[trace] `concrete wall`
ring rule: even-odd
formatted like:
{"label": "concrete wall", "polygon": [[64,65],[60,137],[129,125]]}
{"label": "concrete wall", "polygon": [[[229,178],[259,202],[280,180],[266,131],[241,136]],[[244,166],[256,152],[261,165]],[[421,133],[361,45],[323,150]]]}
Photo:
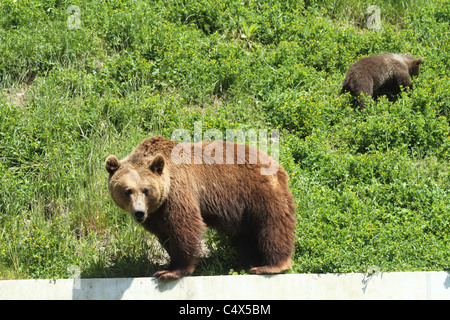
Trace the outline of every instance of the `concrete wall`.
{"label": "concrete wall", "polygon": [[166,283],[150,278],[85,279],[29,280],[6,280],[0,281],[0,299],[148,299],[163,300],[185,299],[220,300],[257,300],[264,299],[268,300],[295,299],[450,299],[450,272],[436,272],[376,273],[370,276],[358,273],[340,274],[293,274],[266,276],[247,275],[233,276],[189,277]]}

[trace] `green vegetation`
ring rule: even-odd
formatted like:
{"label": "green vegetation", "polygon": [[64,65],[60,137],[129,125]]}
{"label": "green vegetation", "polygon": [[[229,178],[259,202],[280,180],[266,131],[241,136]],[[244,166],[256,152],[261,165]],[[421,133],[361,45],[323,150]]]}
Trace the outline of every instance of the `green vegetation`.
{"label": "green vegetation", "polygon": [[[441,270],[450,268],[450,183],[449,158],[450,80],[449,76],[450,52],[449,38],[450,4],[449,0],[371,1],[380,8],[381,29],[368,30],[366,26],[368,4],[357,1],[248,0],[148,1],[95,0],[90,2],[55,0],[0,0],[0,279],[70,277],[71,266],[79,266],[82,277],[149,276],[165,257],[154,239],[114,205],[108,195],[104,162],[109,153],[124,157],[143,139],[155,135],[170,137],[174,129],[194,130],[194,121],[202,121],[202,129],[280,129],[280,161],[290,175],[290,187],[296,199],[298,218],[293,272],[363,272],[371,265],[379,266],[382,271]],[[410,53],[426,58],[420,76],[413,80],[414,91],[404,91],[396,103],[383,99],[369,102],[365,110],[356,110],[349,95],[337,96],[347,68],[360,57],[384,52]],[[211,253],[200,260],[195,274],[205,275],[233,273],[235,255],[226,239],[209,230],[205,243]],[[71,4],[79,7],[80,28],[76,28],[77,12],[67,10]]]}

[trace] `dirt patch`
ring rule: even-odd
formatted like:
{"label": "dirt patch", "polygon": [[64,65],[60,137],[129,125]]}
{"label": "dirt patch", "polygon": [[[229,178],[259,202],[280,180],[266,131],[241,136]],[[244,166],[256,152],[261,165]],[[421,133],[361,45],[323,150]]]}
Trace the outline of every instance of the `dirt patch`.
{"label": "dirt patch", "polygon": [[24,106],[26,103],[26,92],[30,89],[31,85],[25,84],[24,84],[17,88],[15,88],[15,87],[3,89],[3,93],[5,94],[6,98],[6,103],[11,106]]}

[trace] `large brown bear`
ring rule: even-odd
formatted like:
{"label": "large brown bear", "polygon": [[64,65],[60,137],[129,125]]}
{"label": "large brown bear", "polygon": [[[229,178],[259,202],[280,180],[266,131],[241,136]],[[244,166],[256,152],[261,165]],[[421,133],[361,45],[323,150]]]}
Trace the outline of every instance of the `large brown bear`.
{"label": "large brown bear", "polygon": [[[220,141],[182,144],[160,137],[153,137],[142,142],[121,162],[113,154],[107,158],[105,167],[109,174],[108,187],[112,198],[119,207],[129,212],[136,222],[155,235],[167,251],[171,259],[167,269],[156,272],[154,276],[164,280],[170,280],[192,274],[196,258],[200,252],[202,234],[207,226],[225,232],[231,236],[235,243],[243,266],[255,266],[249,271],[256,274],[279,273],[291,268],[291,258],[294,243],[295,213],[294,199],[288,189],[288,175],[271,157],[253,147]],[[263,170],[276,163],[276,170],[263,173]]]}
{"label": "large brown bear", "polygon": [[381,95],[386,95],[390,101],[395,101],[397,96],[401,91],[400,86],[408,87],[412,90],[411,76],[419,76],[419,67],[425,59],[421,58],[414,59],[410,53],[402,54],[387,53],[363,58],[354,63],[349,69],[343,83],[341,93],[348,92],[353,96],[358,97],[358,101],[360,108],[364,108],[365,104],[363,99],[361,93],[375,98]]}

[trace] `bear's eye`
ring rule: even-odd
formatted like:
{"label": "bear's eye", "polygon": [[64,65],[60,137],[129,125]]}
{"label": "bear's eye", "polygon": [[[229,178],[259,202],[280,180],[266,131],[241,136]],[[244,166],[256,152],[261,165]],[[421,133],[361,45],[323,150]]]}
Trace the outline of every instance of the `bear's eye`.
{"label": "bear's eye", "polygon": [[143,192],[145,196],[148,196],[150,192],[148,188],[144,188],[146,189],[143,189]]}
{"label": "bear's eye", "polygon": [[132,194],[132,190],[131,189],[127,189],[123,192],[126,193],[124,194],[128,196]]}

